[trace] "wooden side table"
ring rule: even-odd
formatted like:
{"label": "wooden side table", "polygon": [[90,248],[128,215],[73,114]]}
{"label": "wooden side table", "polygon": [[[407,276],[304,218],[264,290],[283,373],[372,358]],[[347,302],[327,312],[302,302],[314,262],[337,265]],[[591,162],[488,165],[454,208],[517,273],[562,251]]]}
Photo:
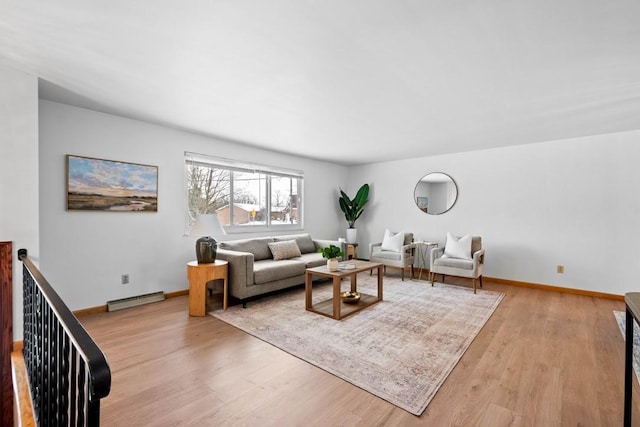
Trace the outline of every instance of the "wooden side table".
{"label": "wooden side table", "polygon": [[421,277],[423,269],[428,266],[429,271],[431,269],[430,262],[430,249],[438,247],[438,243],[434,242],[424,241],[413,242],[416,249],[416,255],[414,259],[414,268],[418,263],[423,265],[419,266],[420,270],[418,280],[421,280]]}
{"label": "wooden side table", "polygon": [[210,281],[218,279],[223,279],[223,310],[227,310],[228,296],[228,261],[216,259],[214,263],[198,264],[198,261],[192,261],[187,264],[187,277],[189,281],[189,315],[194,316],[206,316],[207,294],[207,289],[206,284]]}
{"label": "wooden side table", "polygon": [[347,243],[347,252],[346,256],[348,260],[353,259],[355,260],[358,259],[357,249],[358,247],[358,243]]}

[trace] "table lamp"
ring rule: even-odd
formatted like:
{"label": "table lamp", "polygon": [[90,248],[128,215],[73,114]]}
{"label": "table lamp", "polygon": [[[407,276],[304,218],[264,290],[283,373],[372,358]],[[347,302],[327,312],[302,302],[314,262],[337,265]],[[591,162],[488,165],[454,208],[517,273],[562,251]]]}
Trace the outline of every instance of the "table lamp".
{"label": "table lamp", "polygon": [[188,235],[193,237],[202,236],[196,242],[196,255],[198,264],[209,263],[214,263],[216,258],[217,248],[217,243],[215,239],[208,235],[225,235],[226,233],[219,221],[216,214],[202,214],[197,217]]}

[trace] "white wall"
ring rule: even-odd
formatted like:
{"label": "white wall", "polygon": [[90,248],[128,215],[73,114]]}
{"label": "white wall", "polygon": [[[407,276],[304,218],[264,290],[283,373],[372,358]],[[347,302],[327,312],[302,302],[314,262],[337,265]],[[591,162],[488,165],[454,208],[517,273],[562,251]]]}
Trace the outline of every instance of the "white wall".
{"label": "white wall", "polygon": [[[318,238],[337,238],[343,226],[337,202],[338,187],[346,181],[347,169],[342,166],[257,149],[133,120],[48,101],[40,100],[40,149],[41,269],[70,308],[74,310],[103,305],[110,300],[162,290],[168,292],[187,289],[186,263],[195,257],[195,239],[183,236],[185,229],[184,190],[184,151],[188,151],[263,164],[303,170],[305,178],[304,187],[305,208],[304,213],[305,231]],[[71,154],[159,166],[159,211],[155,213],[109,212],[69,212],[65,210],[65,154]],[[251,237],[256,234],[226,235],[219,240],[228,240]],[[125,273],[130,275],[130,284],[122,286],[120,276]]]}
{"label": "white wall", "polygon": [[[337,205],[337,187],[343,187],[351,196],[365,181],[371,185],[370,202],[357,224],[360,257],[368,257],[368,243],[380,240],[385,228],[414,231],[416,238],[443,241],[446,232],[482,234],[487,252],[486,276],[618,294],[633,290],[639,229],[637,216],[640,200],[635,196],[640,174],[634,163],[640,149],[634,142],[640,137],[639,131],[376,164],[348,168],[327,163],[270,152],[124,118],[40,100],[40,245],[42,270],[73,310],[105,304],[109,300],[160,290],[173,291],[188,288],[183,265],[193,258],[193,240],[184,236],[183,151],[189,151],[290,168],[305,170],[305,231],[322,238],[343,235],[346,223]],[[159,165],[159,213],[65,212],[65,153]],[[436,171],[448,172],[458,183],[459,199],[452,210],[443,215],[430,216],[419,211],[412,200],[416,182],[426,173]],[[120,274],[130,273],[131,284],[120,285]],[[555,273],[557,263],[565,266],[565,275]],[[250,234],[226,236],[225,240],[254,236]]]}
{"label": "white wall", "polygon": [[0,64],[0,222],[0,240],[13,242],[13,340],[22,340],[22,264],[17,257],[17,249],[27,248],[30,256],[37,265],[39,256],[38,189],[38,115],[37,82],[36,77]]}
{"label": "white wall", "polygon": [[[368,256],[368,244],[373,241],[381,241],[385,228],[413,231],[419,240],[434,240],[444,244],[446,232],[481,235],[486,252],[485,276],[617,294],[640,289],[636,274],[640,252],[640,199],[638,191],[640,180],[640,131],[628,132],[496,149],[373,164],[349,169],[349,180],[355,188],[365,182],[371,183],[370,204],[357,224],[361,256]],[[428,172],[444,172],[450,174],[458,184],[459,198],[454,207],[443,215],[431,216],[419,211],[413,201],[414,186]],[[556,274],[557,264],[565,265],[565,274]]]}

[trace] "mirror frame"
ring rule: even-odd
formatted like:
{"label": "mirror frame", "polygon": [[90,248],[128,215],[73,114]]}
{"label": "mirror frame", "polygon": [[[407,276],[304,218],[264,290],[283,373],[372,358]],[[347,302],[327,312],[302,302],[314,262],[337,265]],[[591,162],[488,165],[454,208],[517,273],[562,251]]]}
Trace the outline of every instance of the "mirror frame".
{"label": "mirror frame", "polygon": [[[440,215],[445,213],[451,210],[455,205],[458,199],[459,192],[458,187],[456,182],[449,174],[442,172],[430,172],[421,177],[416,184],[414,188],[414,195],[413,200],[419,210],[429,215]],[[446,209],[440,212],[429,212],[420,207],[418,200],[418,195],[416,193],[421,182],[430,175],[434,175],[435,174],[442,175],[446,177],[453,185],[455,192],[455,196],[452,202],[448,204]]]}

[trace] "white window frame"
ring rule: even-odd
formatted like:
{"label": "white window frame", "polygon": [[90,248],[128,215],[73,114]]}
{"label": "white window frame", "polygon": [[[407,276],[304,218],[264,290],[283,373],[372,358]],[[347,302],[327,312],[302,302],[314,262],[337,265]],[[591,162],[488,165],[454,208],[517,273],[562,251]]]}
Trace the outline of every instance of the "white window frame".
{"label": "white window frame", "polygon": [[[185,186],[185,199],[184,203],[187,231],[190,227],[188,192],[189,167],[194,165],[227,170],[231,172],[246,172],[262,174],[266,176],[266,212],[271,212],[272,197],[271,190],[271,178],[275,176],[297,179],[297,223],[291,224],[271,223],[271,215],[266,215],[265,224],[253,225],[223,225],[227,234],[242,233],[252,233],[270,231],[303,230],[304,209],[303,196],[304,175],[303,171],[272,166],[257,164],[184,151]],[[231,224],[233,224],[233,178],[230,182],[230,196]]]}

